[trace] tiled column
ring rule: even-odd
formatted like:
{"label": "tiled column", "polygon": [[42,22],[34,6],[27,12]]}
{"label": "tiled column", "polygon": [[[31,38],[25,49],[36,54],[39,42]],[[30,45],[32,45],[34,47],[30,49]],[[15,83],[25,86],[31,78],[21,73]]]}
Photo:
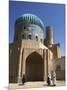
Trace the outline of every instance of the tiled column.
{"label": "tiled column", "polygon": [[45,49],[43,50],[43,54],[44,66],[44,77],[43,78],[45,82]]}
{"label": "tiled column", "polygon": [[48,57],[47,53],[48,53],[46,49],[45,48],[43,52],[44,56],[44,81],[47,81],[48,71]]}
{"label": "tiled column", "polygon": [[20,83],[21,76],[21,72],[22,62],[22,54],[23,48],[21,47],[20,53],[19,64],[18,76],[18,81],[16,82]]}

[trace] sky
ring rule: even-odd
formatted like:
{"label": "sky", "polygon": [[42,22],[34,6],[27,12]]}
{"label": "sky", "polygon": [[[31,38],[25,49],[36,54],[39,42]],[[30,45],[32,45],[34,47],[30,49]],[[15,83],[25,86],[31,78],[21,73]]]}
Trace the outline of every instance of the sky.
{"label": "sky", "polygon": [[54,37],[54,42],[56,43],[60,43],[61,49],[61,53],[64,57],[65,53],[65,5],[63,4],[58,4],[44,3],[40,3],[30,2],[16,1],[10,1],[9,4],[9,43],[12,43],[14,38],[14,25],[17,18],[23,14],[29,13],[34,14],[40,18],[43,22],[45,27],[49,25],[51,25],[53,27]]}

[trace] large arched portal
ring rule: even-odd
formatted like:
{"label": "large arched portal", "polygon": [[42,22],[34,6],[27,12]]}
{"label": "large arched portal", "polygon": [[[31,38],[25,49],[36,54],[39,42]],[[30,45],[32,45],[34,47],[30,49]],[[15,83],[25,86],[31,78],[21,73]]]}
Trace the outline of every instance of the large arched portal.
{"label": "large arched portal", "polygon": [[28,56],[26,60],[26,71],[25,76],[26,74],[26,80],[29,81],[43,81],[43,77],[44,73],[43,75],[44,69],[44,65],[43,60],[41,55],[36,52],[34,52]]}

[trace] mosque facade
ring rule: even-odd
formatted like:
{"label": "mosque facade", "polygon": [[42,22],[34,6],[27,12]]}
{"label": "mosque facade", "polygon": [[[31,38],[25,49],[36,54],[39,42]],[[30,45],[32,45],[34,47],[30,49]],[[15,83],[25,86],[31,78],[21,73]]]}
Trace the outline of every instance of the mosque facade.
{"label": "mosque facade", "polygon": [[59,43],[55,44],[54,41],[54,31],[52,26],[49,26],[45,27],[45,26],[41,20],[40,18],[35,15],[31,14],[25,14],[21,15],[16,21],[15,24],[14,39],[13,43],[10,43],[9,48],[9,82],[12,83],[18,83],[22,80],[22,76],[25,75],[26,81],[47,81],[48,72],[55,71],[56,71],[56,64],[57,66],[56,62],[58,62],[58,59],[62,57],[61,54],[60,44]]}

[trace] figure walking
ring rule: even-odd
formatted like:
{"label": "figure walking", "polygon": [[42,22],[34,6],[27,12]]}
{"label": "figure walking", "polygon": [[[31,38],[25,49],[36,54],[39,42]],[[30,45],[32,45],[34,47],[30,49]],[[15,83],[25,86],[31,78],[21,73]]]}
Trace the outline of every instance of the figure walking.
{"label": "figure walking", "polygon": [[52,83],[53,86],[56,86],[56,74],[53,70],[51,73]]}
{"label": "figure walking", "polygon": [[24,86],[25,80],[25,75],[23,73],[22,82]]}
{"label": "figure walking", "polygon": [[56,86],[56,74],[57,73],[53,72],[53,86]]}
{"label": "figure walking", "polygon": [[51,84],[51,75],[49,71],[48,76],[48,80],[47,81],[49,87]]}

